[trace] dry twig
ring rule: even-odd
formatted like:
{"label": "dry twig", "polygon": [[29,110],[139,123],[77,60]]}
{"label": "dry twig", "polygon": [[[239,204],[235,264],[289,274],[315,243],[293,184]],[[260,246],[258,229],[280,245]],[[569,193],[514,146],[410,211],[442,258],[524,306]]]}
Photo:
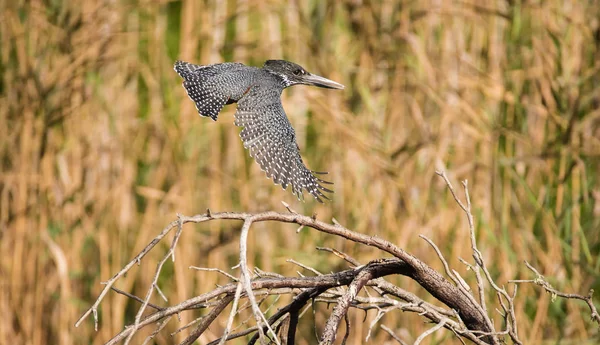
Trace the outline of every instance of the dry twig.
{"label": "dry twig", "polygon": [[[501,344],[501,338],[508,336],[515,343],[520,344],[514,308],[516,288],[511,295],[492,280],[483,256],[477,247],[474,223],[467,183],[463,182],[466,204],[460,200],[445,173],[439,172],[457,202],[468,218],[474,264],[460,260],[475,273],[479,299],[475,298],[470,288],[456,270],[451,269],[440,250],[433,241],[421,235],[436,252],[453,284],[424,262],[402,249],[383,239],[354,232],[334,221],[330,224],[297,213],[284,203],[288,213],[266,212],[253,214],[225,212],[217,213],[207,210],[207,214],[190,217],[178,215],[178,219],[172,222],[135,257],[108,281],[96,301],[77,321],[76,326],[93,313],[97,329],[97,309],[110,288],[142,303],[133,324],[125,328],[106,344],[115,344],[123,340],[127,344],[139,330],[152,324],[157,324],[156,330],[145,340],[149,341],[163,329],[172,316],[191,309],[211,308],[209,313],[180,328],[175,334],[195,324],[194,328],[181,344],[192,344],[217,318],[229,304],[233,303],[223,335],[210,344],[222,344],[228,340],[255,333],[249,344],[255,341],[294,344],[299,320],[302,314],[311,307],[310,302],[336,304],[320,336],[320,344],[333,344],[342,319],[346,320],[346,331],[342,343],[346,341],[351,327],[347,317],[349,308],[378,311],[377,317],[370,325],[368,334],[384,315],[394,310],[416,313],[436,325],[416,338],[415,345],[440,328],[447,328],[460,338],[465,338],[476,344]],[[225,276],[233,282],[169,307],[158,307],[149,302],[155,290],[166,300],[157,284],[163,266],[169,257],[174,260],[176,245],[186,223],[201,223],[218,219],[243,221],[240,239],[240,276],[236,277],[220,269],[190,267],[205,271],[215,271]],[[290,259],[288,261],[314,273],[315,276],[288,277],[255,269],[256,276],[251,276],[247,260],[247,238],[252,224],[265,221],[291,223],[379,249],[395,258],[376,260],[364,265],[343,252],[329,248],[316,248],[335,255],[351,264],[354,268],[330,274],[323,274],[313,268]],[[169,250],[157,265],[152,283],[143,299],[117,289],[112,286],[165,237],[173,229],[177,229]],[[405,276],[413,280],[450,309],[442,308],[424,301],[411,292],[406,291],[386,281],[384,277],[391,274]],[[593,320],[600,323],[600,317],[592,301],[591,293],[587,296],[563,293],[554,289],[528,262],[528,266],[538,277],[534,280],[511,281],[515,283],[536,283],[555,296],[583,300],[588,304]],[[498,331],[491,321],[485,301],[485,284],[479,269],[496,294],[506,322],[506,328]],[[295,294],[292,302],[278,309],[268,320],[264,314],[277,303],[278,298],[263,312],[259,306],[268,295]],[[234,317],[247,308],[251,309],[257,325],[232,334]],[[143,317],[148,305],[156,310]],[[245,307],[237,308],[242,299],[248,299]],[[402,342],[388,329],[384,328],[395,340]],[[373,297],[369,289],[382,297]],[[367,297],[359,296],[365,290]]]}

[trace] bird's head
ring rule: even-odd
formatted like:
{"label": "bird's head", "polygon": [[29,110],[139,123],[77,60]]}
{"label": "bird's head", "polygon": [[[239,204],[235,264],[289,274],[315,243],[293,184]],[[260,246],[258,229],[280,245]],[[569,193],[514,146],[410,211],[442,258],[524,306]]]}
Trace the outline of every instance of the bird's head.
{"label": "bird's head", "polygon": [[263,68],[283,79],[286,88],[287,87],[298,84],[302,84],[316,86],[324,88],[337,89],[344,89],[344,85],[317,75],[309,73],[302,67],[294,63],[284,60],[267,60],[265,63]]}

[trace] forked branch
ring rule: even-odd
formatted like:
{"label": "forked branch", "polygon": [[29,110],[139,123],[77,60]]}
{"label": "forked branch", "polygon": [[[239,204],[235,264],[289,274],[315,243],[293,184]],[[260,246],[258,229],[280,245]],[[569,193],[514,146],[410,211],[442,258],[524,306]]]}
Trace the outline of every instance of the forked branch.
{"label": "forked branch", "polygon": [[[492,279],[483,256],[477,246],[470,199],[466,180],[463,184],[466,202],[462,203],[445,173],[439,172],[468,220],[474,263],[463,261],[475,274],[478,289],[474,292],[461,276],[449,266],[442,253],[433,241],[423,237],[432,247],[444,265],[444,271],[450,280],[423,261],[387,240],[351,231],[334,220],[332,224],[321,221],[314,216],[300,215],[286,205],[287,213],[271,212],[256,213],[212,212],[191,217],[179,215],[130,262],[106,282],[98,298],[77,322],[76,327],[88,316],[93,315],[96,329],[98,324],[97,309],[105,296],[112,289],[128,296],[141,304],[133,324],[126,327],[106,344],[128,343],[140,329],[155,324],[157,329],[145,340],[150,340],[163,329],[172,317],[186,311],[201,308],[210,309],[206,315],[180,328],[174,335],[190,327],[190,332],[181,344],[191,344],[214,323],[228,306],[232,305],[223,335],[210,344],[222,344],[226,341],[254,333],[250,342],[294,344],[300,319],[313,303],[335,303],[334,307],[319,338],[321,344],[331,344],[335,341],[342,318],[346,321],[346,339],[350,325],[347,312],[352,308],[367,310],[375,309],[379,313],[369,328],[369,337],[372,329],[385,314],[397,310],[415,313],[435,325],[415,339],[417,343],[442,328],[448,329],[460,338],[465,338],[476,344],[501,344],[508,336],[513,343],[520,344],[514,305],[516,290],[510,294]],[[150,300],[155,292],[164,297],[158,285],[158,278],[169,257],[175,262],[176,246],[186,223],[201,223],[218,219],[243,221],[240,239],[240,271],[238,277],[216,268],[200,270],[216,271],[231,279],[231,283],[172,306],[162,307],[151,304]],[[346,254],[332,248],[316,248],[335,255],[351,264],[353,268],[329,274],[322,274],[310,267],[292,260],[288,261],[311,272],[314,276],[289,277],[263,272],[258,269],[251,275],[247,260],[247,237],[253,224],[266,221],[294,224],[378,249],[394,258],[376,260],[364,265]],[[144,258],[146,254],[170,233],[176,228],[169,250],[157,266],[153,280],[144,299],[116,289],[113,285]],[[449,308],[435,306],[385,280],[387,275],[401,275],[413,280],[431,295]],[[600,323],[600,317],[590,297],[559,292],[549,285],[537,271],[528,264],[529,268],[537,274],[536,280],[512,282],[519,283],[530,282],[538,284],[555,296],[580,299],[588,304],[594,321]],[[505,328],[498,330],[492,321],[485,302],[485,286],[500,297],[498,301],[505,319]],[[260,305],[265,296],[291,294],[295,297],[267,319]],[[257,325],[232,333],[234,318],[244,309],[250,309]],[[381,326],[395,339],[399,339],[389,327]],[[247,303],[238,308],[243,299]],[[360,296],[366,290],[367,296]],[[370,291],[378,296],[372,297]]]}

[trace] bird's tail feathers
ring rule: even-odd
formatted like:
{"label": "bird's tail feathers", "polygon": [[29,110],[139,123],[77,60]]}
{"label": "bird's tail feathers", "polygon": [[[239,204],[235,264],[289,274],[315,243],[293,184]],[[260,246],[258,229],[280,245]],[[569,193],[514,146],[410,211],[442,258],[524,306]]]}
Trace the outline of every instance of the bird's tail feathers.
{"label": "bird's tail feathers", "polygon": [[199,114],[202,116],[209,117],[216,121],[220,111],[230,98],[221,92],[210,83],[210,77],[214,76],[216,72],[211,70],[214,65],[197,65],[182,61],[176,61],[174,65],[174,70],[184,79],[183,86],[189,97],[195,104]]}

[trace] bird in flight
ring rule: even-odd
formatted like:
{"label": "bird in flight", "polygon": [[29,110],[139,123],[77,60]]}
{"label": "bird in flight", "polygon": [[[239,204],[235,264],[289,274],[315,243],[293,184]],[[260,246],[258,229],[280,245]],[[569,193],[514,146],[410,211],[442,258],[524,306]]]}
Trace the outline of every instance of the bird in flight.
{"label": "bird in flight", "polygon": [[330,200],[323,192],[334,192],[322,186],[331,183],[318,178],[317,174],[327,174],[309,170],[303,163],[296,140],[295,132],[285,113],[281,101],[282,89],[298,84],[310,85],[333,89],[344,89],[343,85],[320,76],[309,73],[302,67],[286,60],[267,60],[262,68],[253,67],[230,62],[207,65],[197,65],[177,60],[174,66],[175,71],[184,79],[183,86],[201,116],[209,117],[216,121],[220,111],[227,104],[238,103],[234,124],[243,128],[240,134],[244,146],[266,174],[270,178],[284,189],[290,184],[293,194],[302,200],[304,189],[317,200],[322,203],[324,199]]}

